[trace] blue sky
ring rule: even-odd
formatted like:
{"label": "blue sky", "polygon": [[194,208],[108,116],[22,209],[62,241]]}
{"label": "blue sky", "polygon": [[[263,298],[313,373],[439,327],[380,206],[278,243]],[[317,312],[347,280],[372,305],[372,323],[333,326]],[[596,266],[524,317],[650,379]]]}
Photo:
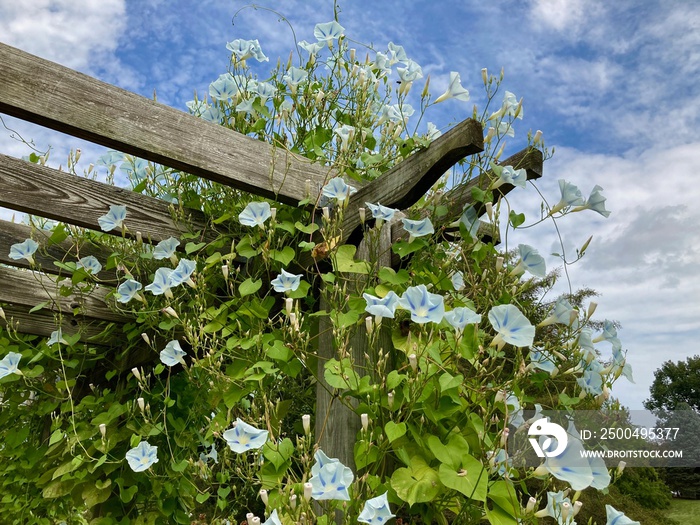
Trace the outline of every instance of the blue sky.
{"label": "blue sky", "polygon": [[[473,104],[484,105],[480,68],[505,72],[504,87],[523,99],[525,120],[517,122],[515,139],[508,141],[506,156],[522,148],[528,131],[542,130],[548,146],[557,148],[538,187],[549,199],[558,200],[557,180],[563,178],[578,185],[586,195],[595,184],[602,186],[612,214],[607,220],[591,212],[564,218],[559,224],[565,248],[571,253],[591,235],[595,235],[585,258],[569,270],[573,288],[588,286],[601,292],[597,317],[621,321],[620,336],[634,370],[636,385],[620,379],[613,392],[628,407],[640,410],[656,370],[666,360],[680,360],[699,353],[700,315],[700,186],[692,182],[700,162],[700,88],[700,3],[668,0],[528,0],[427,2],[346,0],[340,3],[340,21],[351,39],[385,52],[389,42],[400,43],[430,78],[434,98],[446,88],[450,71],[457,71],[472,97],[469,103],[451,100],[432,108],[428,119],[444,128],[471,115]],[[160,102],[184,110],[193,93],[206,94],[209,83],[226,71],[229,57],[225,44],[237,38],[258,39],[271,62],[256,68],[262,78],[279,56],[286,60],[294,40],[289,26],[269,10],[246,8],[244,2],[207,0],[16,0],[0,4],[0,41],[151,98],[155,90]],[[263,4],[288,17],[298,40],[313,40],[313,25],[333,19],[332,0],[287,0]],[[53,146],[51,165],[63,164],[70,148],[81,147],[85,158],[97,158],[105,149],[5,117],[5,122],[42,148]],[[542,253],[561,252],[553,227],[547,225],[521,234],[514,242],[529,242]],[[539,212],[537,193],[530,188],[513,192],[509,200],[518,211]],[[0,153],[19,156],[29,152],[0,127]]]}

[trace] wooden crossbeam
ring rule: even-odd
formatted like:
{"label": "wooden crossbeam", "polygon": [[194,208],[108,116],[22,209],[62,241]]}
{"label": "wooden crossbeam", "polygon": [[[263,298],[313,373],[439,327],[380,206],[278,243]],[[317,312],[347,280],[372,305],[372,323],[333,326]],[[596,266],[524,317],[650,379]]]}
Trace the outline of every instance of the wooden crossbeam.
{"label": "wooden crossbeam", "polygon": [[[99,231],[98,217],[108,213],[110,205],[125,205],[127,209],[127,236],[133,237],[140,231],[145,241],[158,242],[172,236],[178,237],[185,231],[203,231],[207,241],[214,237],[206,230],[206,222],[202,213],[195,210],[185,210],[189,220],[178,222],[173,221],[170,205],[163,201],[131,191],[0,154],[0,206]],[[121,230],[112,230],[109,234],[121,236]]]}
{"label": "wooden crossbeam", "polygon": [[[0,326],[5,327],[9,324],[20,333],[29,334],[45,337],[49,337],[57,328],[55,316],[51,311],[42,310],[29,314],[30,306],[4,305],[3,309],[5,314],[5,319],[0,319]],[[98,337],[103,331],[105,327],[105,323],[97,320],[63,313],[61,328],[63,335],[72,335],[80,332],[80,341],[84,342],[107,343]]]}
{"label": "wooden crossbeam", "polygon": [[295,205],[308,197],[307,180],[311,181],[311,188],[319,188],[329,176],[328,169],[265,143],[100,81],[62,66],[0,43],[0,112],[189,173],[258,195]]}

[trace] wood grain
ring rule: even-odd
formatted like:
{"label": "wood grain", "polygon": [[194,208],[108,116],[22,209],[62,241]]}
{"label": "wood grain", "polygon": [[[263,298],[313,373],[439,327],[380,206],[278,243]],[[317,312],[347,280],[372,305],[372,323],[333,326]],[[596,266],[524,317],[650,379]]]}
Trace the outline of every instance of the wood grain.
{"label": "wood grain", "polygon": [[[57,329],[56,319],[53,313],[45,310],[29,313],[30,307],[26,306],[8,305],[3,307],[6,320],[0,319],[0,326],[6,327],[10,322],[15,330],[22,333],[48,337]],[[99,338],[105,327],[105,323],[93,319],[63,314],[61,328],[64,335],[72,335],[80,332],[80,341],[106,345],[108,343]]]}

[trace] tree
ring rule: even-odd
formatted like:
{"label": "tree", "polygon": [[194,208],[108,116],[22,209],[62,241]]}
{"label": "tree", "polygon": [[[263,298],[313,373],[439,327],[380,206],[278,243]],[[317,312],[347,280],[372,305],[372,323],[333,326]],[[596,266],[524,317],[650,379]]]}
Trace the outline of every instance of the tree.
{"label": "tree", "polygon": [[696,355],[684,361],[673,362],[668,360],[654,373],[655,378],[650,390],[652,396],[643,403],[648,410],[655,411],[660,410],[667,411],[676,409],[678,403],[685,403],[696,412],[700,412],[700,356]]}

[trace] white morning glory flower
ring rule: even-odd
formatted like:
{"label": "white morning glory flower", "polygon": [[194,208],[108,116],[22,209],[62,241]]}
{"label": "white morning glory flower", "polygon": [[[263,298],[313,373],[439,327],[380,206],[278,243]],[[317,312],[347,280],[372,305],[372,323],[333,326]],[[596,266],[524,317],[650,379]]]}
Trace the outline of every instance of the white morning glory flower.
{"label": "white morning glory flower", "polygon": [[253,105],[255,99],[251,98],[242,101],[237,105],[235,109],[239,112],[243,112],[255,115],[255,109]]}
{"label": "white morning glory flower", "polygon": [[239,88],[232,75],[228,73],[220,75],[217,80],[211,83],[209,87],[209,93],[213,101],[214,100],[223,100],[225,101],[233,98],[239,93]]}
{"label": "white morning glory flower", "polygon": [[223,115],[219,108],[215,106],[207,106],[205,110],[199,115],[202,119],[208,122],[216,123],[220,123],[221,119],[222,119]]}
{"label": "white morning glory flower", "polygon": [[525,423],[523,415],[523,410],[520,403],[519,399],[514,394],[510,394],[505,401],[505,403],[508,409],[508,424],[518,428]]}
{"label": "white morning glory flower", "polygon": [[535,328],[516,306],[509,304],[494,306],[488,314],[489,321],[497,334],[490,345],[497,345],[500,349],[506,342],[517,347],[527,347],[531,346],[534,340],[535,332]]}
{"label": "white morning glory flower", "polygon": [[[489,119],[490,120],[501,118],[505,116],[513,116],[514,118],[516,112],[519,105],[519,102],[514,94],[506,90],[504,97],[501,108],[490,116]],[[523,111],[522,107],[521,107],[517,118],[522,119],[523,117]]]}
{"label": "white morning glory flower", "polygon": [[[568,437],[568,443],[563,453],[555,457],[546,457],[544,464],[537,468],[534,474],[541,475],[548,473],[560,480],[569,483],[574,491],[583,490],[590,486],[593,481],[593,474],[589,463],[584,454],[584,448],[580,440],[570,435]],[[541,441],[540,446],[543,447],[545,436],[541,436]],[[556,440],[552,440],[552,446],[555,446]]]}
{"label": "white morning glory flower", "polygon": [[268,82],[258,82],[256,86],[256,92],[260,97],[263,104],[272,97],[276,94],[277,90],[275,86]]}
{"label": "white morning glory flower", "polygon": [[141,283],[138,282],[132,279],[127,279],[125,282],[121,283],[117,289],[117,294],[120,296],[116,299],[121,303],[127,303],[134,298],[142,287]]}
{"label": "white morning glory flower", "polygon": [[241,454],[253,449],[258,449],[264,446],[267,441],[269,432],[265,430],[260,430],[246,423],[238,417],[232,428],[227,430],[223,433],[223,437],[232,451]]}
{"label": "white morning glory flower", "polygon": [[386,491],[384,494],[366,501],[362,511],[357,519],[360,522],[372,525],[382,525],[395,516],[395,515],[391,513]]}
{"label": "white morning glory flower", "polygon": [[291,67],[283,77],[283,81],[289,86],[292,93],[296,93],[297,87],[302,83],[307,82],[308,78],[308,73],[306,70],[296,67]]}
{"label": "white morning glory flower", "polygon": [[392,42],[391,41],[388,45],[390,61],[390,65],[400,62],[401,63],[407,63],[409,60],[403,46],[397,45]]}
{"label": "white morning glory flower", "polygon": [[579,206],[584,205],[584,199],[578,187],[562,179],[561,178],[558,182],[561,194],[561,200],[550,210],[549,214],[551,215],[565,208],[572,206]]}
{"label": "white morning glory flower", "polygon": [[426,286],[421,284],[407,289],[399,300],[399,305],[403,308],[410,311],[412,321],[420,324],[424,324],[428,322],[441,323],[445,312],[444,307],[444,300],[442,296],[428,292]]}
{"label": "white morning glory flower", "polygon": [[349,198],[353,194],[357,192],[356,188],[348,185],[345,182],[341,177],[333,177],[322,189],[322,195],[328,198],[336,199],[338,202],[342,202]]}
{"label": "white morning glory flower", "polygon": [[397,68],[398,73],[402,83],[410,83],[414,81],[423,77],[423,74],[421,66],[413,60],[409,59],[405,64],[405,67]]}
{"label": "white morning glory flower", "polygon": [[277,509],[273,509],[273,510],[269,517],[268,518],[262,525],[282,525],[277,512]]}
{"label": "white morning glory flower", "polygon": [[491,167],[494,172],[499,178],[491,185],[490,189],[494,189],[499,187],[504,184],[508,184],[519,187],[524,188],[526,187],[527,179],[527,173],[525,169],[514,170],[513,166],[500,166],[492,162]]}
{"label": "white morning glory flower", "polygon": [[334,129],[334,133],[338,135],[341,141],[341,151],[347,151],[349,142],[354,137],[355,131],[355,127],[348,125],[344,124]]}
{"label": "white morning glory flower", "polygon": [[212,443],[210,451],[206,454],[202,453],[201,452],[199,457],[202,462],[206,464],[207,463],[208,463],[209,458],[213,460],[215,464],[218,464],[218,451],[217,453],[214,443],[213,445]]}
{"label": "white morning glory flower", "polygon": [[614,507],[606,504],[606,514],[607,520],[606,525],[640,525],[640,522],[632,520],[628,517],[621,511],[617,511]]}
{"label": "white morning glory flower", "polygon": [[309,481],[312,486],[312,497],[317,500],[328,500],[332,499],[337,500],[349,501],[350,497],[348,491],[348,487],[352,484],[354,477],[351,469],[345,466],[336,458],[329,458],[320,450],[315,453],[316,462],[312,467],[312,477]]}
{"label": "white morning glory flower", "polygon": [[96,257],[91,255],[82,258],[78,260],[77,265],[76,263],[77,268],[84,268],[88,272],[94,275],[98,273],[102,270],[102,266]]}
{"label": "white morning glory flower", "polygon": [[98,222],[102,230],[106,232],[111,231],[117,228],[121,228],[123,226],[123,222],[127,214],[126,206],[120,205],[110,205],[108,213],[98,218]]}
{"label": "white morning glory flower", "polygon": [[168,239],[163,240],[158,243],[154,249],[153,254],[153,258],[157,260],[167,259],[172,257],[175,253],[180,244],[179,240],[173,237],[169,237]]}
{"label": "white morning glory flower", "polygon": [[96,162],[96,165],[102,165],[108,167],[118,164],[124,160],[124,154],[117,151],[111,150],[99,157]]}
{"label": "white morning glory flower", "polygon": [[557,367],[556,363],[551,355],[539,349],[534,349],[529,352],[530,365],[533,367],[546,372],[552,374]]}
{"label": "white morning glory flower", "polygon": [[479,229],[480,224],[479,217],[474,206],[470,205],[465,207],[461,217],[460,218],[460,223],[462,223],[468,231],[471,237],[475,237]]}
{"label": "white morning glory flower", "polygon": [[621,345],[619,338],[617,336],[617,330],[613,323],[606,319],[603,324],[603,330],[601,334],[591,341],[595,343],[603,341],[607,341],[611,343],[613,347]]}
{"label": "white morning glory flower", "polygon": [[384,298],[380,298],[364,292],[363,297],[367,304],[365,310],[372,315],[384,318],[394,318],[395,311],[399,303],[399,298],[395,292],[389,291]]}
{"label": "white morning glory flower", "polygon": [[577,378],[577,382],[585,393],[595,396],[602,394],[603,390],[603,380],[600,372],[592,368],[588,368],[583,373],[583,377]]}
{"label": "white morning glory flower", "polygon": [[532,247],[521,243],[518,247],[521,259],[516,266],[511,272],[511,275],[517,276],[520,275],[526,271],[537,277],[544,278],[546,275],[545,259]]}
{"label": "white morning glory flower", "polygon": [[181,347],[179,341],[173,340],[166,344],[165,348],[160,353],[160,361],[164,364],[171,367],[178,364],[186,365],[184,358],[186,352]]}
{"label": "white morning glory flower", "polygon": [[190,277],[196,268],[196,263],[197,262],[185,259],[181,259],[178,265],[169,275],[170,287],[175,287],[184,283],[188,283],[192,286]]}
{"label": "white morning glory flower", "polygon": [[[538,517],[544,517],[548,516],[558,520],[562,515],[562,504],[567,503],[571,504],[570,500],[563,491],[555,492],[547,491],[547,504],[546,508],[539,511],[535,514]],[[573,525],[568,523],[565,525]]]}
{"label": "white morning glory flower", "polygon": [[461,271],[457,271],[452,274],[451,279],[452,284],[454,289],[458,291],[462,290],[465,286],[464,278]]}
{"label": "white morning glory flower", "polygon": [[138,446],[129,450],[126,454],[126,458],[130,466],[134,472],[141,472],[146,470],[154,464],[158,462],[157,451],[158,446],[152,446],[146,441],[141,441]]}
{"label": "white morning glory flower", "polygon": [[337,21],[331,21],[331,22],[315,24],[314,33],[314,37],[320,42],[325,42],[330,46],[333,40],[339,39],[344,33],[344,29]]}
{"label": "white morning glory flower", "polygon": [[58,343],[67,344],[67,343],[63,337],[62,332],[63,331],[59,328],[58,330],[53,331],[50,335],[49,339],[46,342],[48,346],[51,346]]}
{"label": "white morning glory flower", "polygon": [[578,317],[578,312],[573,307],[568,300],[564,298],[559,298],[556,303],[553,310],[550,315],[538,324],[538,326],[545,326],[556,323],[563,324],[570,327]]}
{"label": "white morning glory flower", "polygon": [[33,254],[37,251],[39,244],[32,239],[27,239],[21,243],[13,244],[10,248],[9,257],[14,260],[26,259],[30,264],[34,264]]}
{"label": "white morning glory flower", "polygon": [[427,125],[427,136],[428,140],[432,142],[433,141],[438,138],[442,135],[442,133],[433,122],[428,122]]}
{"label": "white morning glory flower", "polygon": [[457,307],[450,311],[444,313],[444,317],[447,322],[457,330],[462,331],[467,325],[479,323],[481,320],[481,315],[466,307]]}
{"label": "white morning glory flower", "polygon": [[598,213],[607,218],[611,212],[605,209],[605,204],[606,198],[602,196],[603,187],[596,185],[593,189],[590,195],[583,205],[575,207],[570,211],[575,212],[589,209]]}
{"label": "white morning glory flower", "polygon": [[463,101],[469,101],[469,91],[462,87],[459,73],[455,72],[450,72],[450,82],[447,91],[438,97],[435,101],[435,103],[439,103],[448,99],[453,98]]}
{"label": "white morning glory flower", "polygon": [[251,202],[246,207],[239,215],[239,222],[244,225],[252,227],[257,226],[263,227],[265,221],[271,217],[271,208],[269,202]]}
{"label": "white morning glory flower", "polygon": [[366,202],[366,206],[371,212],[374,219],[386,221],[390,221],[398,210],[386,207],[380,204],[374,204]]}
{"label": "white morning glory flower", "polygon": [[314,43],[310,43],[305,40],[302,41],[297,44],[309,54],[309,58],[316,57],[325,46],[327,42],[323,41]]}
{"label": "white morning glory flower", "polygon": [[387,75],[391,74],[391,66],[389,57],[385,54],[377,51],[374,63],[374,68],[378,70],[377,76],[380,78]]}
{"label": "white morning glory flower", "polygon": [[404,218],[402,219],[404,230],[408,232],[410,236],[410,242],[415,238],[429,235],[434,233],[434,228],[429,218],[427,217],[421,220],[412,220]]}
{"label": "white morning glory flower", "polygon": [[18,369],[18,365],[21,358],[21,354],[13,352],[9,352],[0,362],[0,379],[12,374],[22,375],[22,372]]}
{"label": "white morning glory flower", "polygon": [[592,332],[590,328],[583,328],[580,333],[578,338],[577,343],[580,349],[583,354],[583,359],[586,364],[591,363],[597,356],[596,351],[594,345],[592,341]]}
{"label": "white morning glory flower", "polygon": [[611,481],[611,477],[607,467],[603,458],[599,457],[589,457],[589,463],[593,476],[593,480],[590,486],[599,490],[603,490],[609,486]]}
{"label": "white morning glory flower", "polygon": [[298,290],[301,280],[302,274],[292,274],[282,269],[278,277],[271,281],[272,286],[276,292],[281,293]]}
{"label": "white morning glory flower", "polygon": [[171,285],[170,276],[173,271],[172,269],[164,268],[158,268],[155,273],[153,282],[144,288],[149,291],[154,295],[161,295],[165,294],[167,298],[173,298],[171,290],[170,292]]}
{"label": "white morning glory flower", "polygon": [[233,53],[239,61],[244,61],[250,58],[255,58],[258,62],[269,61],[268,57],[265,56],[257,39],[251,40],[236,39],[234,41],[227,43],[226,48]]}
{"label": "white morning glory flower", "polygon": [[206,109],[207,105],[205,101],[201,100],[193,100],[186,102],[186,106],[190,112],[194,115],[198,116]]}

